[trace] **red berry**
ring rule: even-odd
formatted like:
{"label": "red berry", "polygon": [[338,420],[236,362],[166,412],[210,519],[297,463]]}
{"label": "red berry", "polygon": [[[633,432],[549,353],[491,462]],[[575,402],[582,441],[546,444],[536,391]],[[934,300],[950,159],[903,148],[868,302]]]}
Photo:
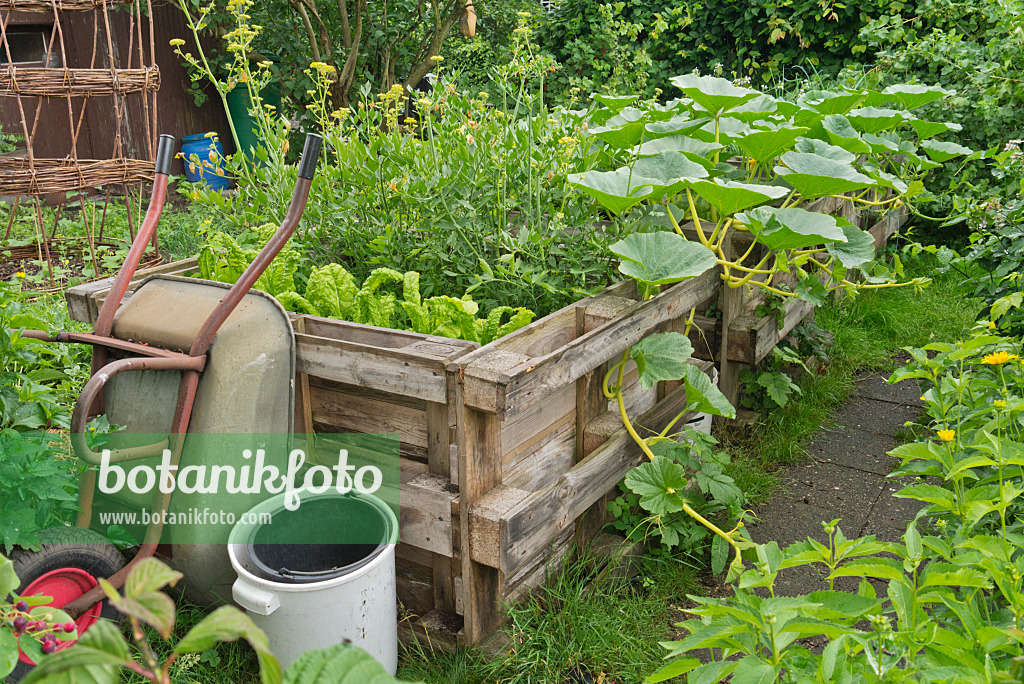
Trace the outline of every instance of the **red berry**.
{"label": "red berry", "polygon": [[47,640],[42,645],[42,652],[45,654],[49,654],[53,653],[56,649],[56,642]]}
{"label": "red berry", "polygon": [[76,627],[75,622],[69,621],[63,624],[63,629],[65,633],[71,633],[75,631]]}
{"label": "red berry", "polygon": [[24,612],[28,611],[29,607],[28,603],[24,600],[20,600],[15,604],[15,608],[17,611]]}
{"label": "red berry", "polygon": [[24,615],[18,615],[13,621],[14,630],[18,634],[22,634],[25,630],[28,622]]}

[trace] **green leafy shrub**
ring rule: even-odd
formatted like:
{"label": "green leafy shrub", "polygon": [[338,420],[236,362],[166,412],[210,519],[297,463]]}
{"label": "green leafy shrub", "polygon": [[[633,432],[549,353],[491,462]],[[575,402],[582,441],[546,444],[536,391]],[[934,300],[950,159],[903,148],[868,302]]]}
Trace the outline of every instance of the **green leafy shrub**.
{"label": "green leafy shrub", "polygon": [[1024,318],[1019,309],[1006,306],[1014,296],[1020,305],[1021,281],[1024,276],[1024,153],[1020,148],[1021,140],[1009,141],[1003,150],[993,158],[996,176],[1004,180],[1010,190],[1006,195],[994,194],[974,199],[966,205],[966,217],[973,231],[970,236],[970,244],[959,259],[952,264],[966,277],[961,281],[968,292],[983,299],[986,306],[979,315],[986,320],[1000,319],[1000,331],[1018,335],[1024,334]]}
{"label": "green leafy shrub", "polygon": [[[938,343],[907,349],[913,359],[890,380],[916,379],[923,385],[927,426],[934,434],[898,447],[892,453],[903,461],[893,475],[918,478],[895,494],[926,505],[898,543],[879,542],[874,536],[846,538],[836,520],[824,522],[825,542],[809,539],[781,550],[776,543],[756,544],[738,535],[719,535],[737,551],[729,573],[735,595],[724,598],[693,597],[697,605],[684,611],[695,617],[678,625],[688,633],[683,639],[665,644],[670,662],[645,681],[658,682],[686,674],[690,681],[717,682],[731,675],[733,681],[785,682],[904,681],[1013,682],[1024,676],[1024,538],[1019,500],[1024,488],[1024,453],[1019,416],[1024,407],[1020,339],[992,334],[988,325],[981,325],[969,339],[954,344]],[[828,580],[828,589],[797,597],[775,595],[778,573],[810,565]],[[856,593],[838,590],[837,582],[847,577],[859,582]],[[828,643],[819,653],[806,647],[808,637],[825,639]],[[713,659],[705,663],[691,655],[695,649],[712,649]]]}

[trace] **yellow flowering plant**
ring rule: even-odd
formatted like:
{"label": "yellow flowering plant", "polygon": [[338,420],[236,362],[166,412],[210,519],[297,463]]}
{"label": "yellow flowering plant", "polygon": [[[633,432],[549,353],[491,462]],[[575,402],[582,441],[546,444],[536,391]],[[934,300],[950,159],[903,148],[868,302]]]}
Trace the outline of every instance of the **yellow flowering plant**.
{"label": "yellow flowering plant", "polygon": [[[234,25],[223,35],[228,61],[219,69],[208,56],[199,37],[209,29],[216,5],[212,3],[194,8],[184,0],[177,0],[186,20],[197,53],[188,52],[186,40],[175,38],[169,41],[175,52],[188,66],[193,83],[205,82],[212,86],[220,99],[229,124],[235,150],[244,153],[235,121],[228,105],[227,97],[235,88],[244,88],[248,98],[250,115],[255,123],[258,138],[266,143],[277,140],[282,126],[281,115],[273,106],[265,103],[261,94],[272,79],[271,62],[265,59],[254,60],[253,44],[264,28],[253,23],[248,12],[254,0],[229,0],[226,7]],[[281,161],[287,150],[273,144],[266,144],[265,154],[274,161]],[[232,164],[232,172],[246,174],[246,164]],[[200,160],[192,160],[196,165]],[[254,154],[261,156],[258,150]]]}

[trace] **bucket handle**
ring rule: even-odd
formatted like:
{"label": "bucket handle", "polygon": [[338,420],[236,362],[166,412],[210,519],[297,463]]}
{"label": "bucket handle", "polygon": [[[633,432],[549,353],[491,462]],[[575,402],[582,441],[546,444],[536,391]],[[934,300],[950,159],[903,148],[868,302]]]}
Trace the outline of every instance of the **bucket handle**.
{"label": "bucket handle", "polygon": [[280,606],[279,596],[275,593],[267,591],[246,582],[243,578],[239,577],[232,586],[232,594],[235,601],[249,612],[264,616],[268,616],[275,612]]}

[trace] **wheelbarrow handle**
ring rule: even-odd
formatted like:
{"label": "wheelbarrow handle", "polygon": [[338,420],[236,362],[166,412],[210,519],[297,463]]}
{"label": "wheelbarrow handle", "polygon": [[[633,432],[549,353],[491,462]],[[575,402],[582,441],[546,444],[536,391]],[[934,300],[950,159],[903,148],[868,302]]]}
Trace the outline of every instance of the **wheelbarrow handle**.
{"label": "wheelbarrow handle", "polygon": [[209,316],[197,335],[189,352],[190,356],[201,356],[206,354],[218,330],[287,242],[296,228],[305,208],[323,142],[322,136],[310,132],[306,137],[302,156],[298,166],[298,175],[288,211],[279,228]]}
{"label": "wheelbarrow handle", "polygon": [[109,336],[112,328],[114,316],[140,263],[146,248],[154,234],[165,203],[168,179],[175,143],[174,137],[165,134],[160,136],[158,150],[155,163],[155,172],[150,203],[146,215],[103,304],[98,315],[94,330],[97,335]]}

